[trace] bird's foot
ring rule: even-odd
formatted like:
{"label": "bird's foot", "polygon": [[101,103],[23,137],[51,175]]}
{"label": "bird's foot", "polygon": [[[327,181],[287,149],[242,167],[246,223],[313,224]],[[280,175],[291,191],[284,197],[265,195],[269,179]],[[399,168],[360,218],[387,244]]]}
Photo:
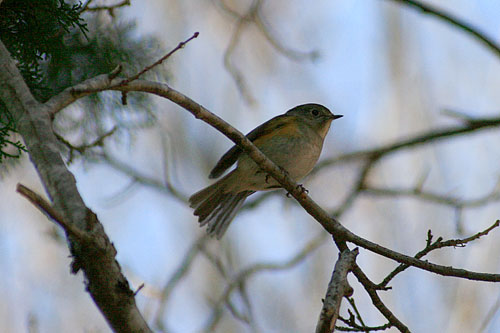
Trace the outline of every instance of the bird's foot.
{"label": "bird's foot", "polygon": [[[288,177],[290,177],[289,172],[284,169],[285,168],[279,167],[282,172]],[[265,178],[265,181],[268,185],[269,183],[269,182],[272,177],[271,175],[267,174]]]}
{"label": "bird's foot", "polygon": [[[296,189],[300,190],[303,197],[305,197],[309,192],[310,191],[306,189],[302,184],[298,184],[296,188]],[[291,194],[289,192],[285,195],[289,198],[291,197]]]}
{"label": "bird's foot", "polygon": [[287,170],[286,170],[280,166],[279,165],[279,169],[288,177],[290,177],[290,175]]}

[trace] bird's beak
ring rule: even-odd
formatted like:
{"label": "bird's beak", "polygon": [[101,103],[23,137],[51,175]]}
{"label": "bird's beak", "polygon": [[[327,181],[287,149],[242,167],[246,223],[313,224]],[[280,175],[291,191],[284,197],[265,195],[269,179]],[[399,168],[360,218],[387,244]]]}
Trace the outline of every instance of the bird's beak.
{"label": "bird's beak", "polygon": [[333,115],[332,113],[331,118],[333,120],[338,119],[344,116],[342,115]]}

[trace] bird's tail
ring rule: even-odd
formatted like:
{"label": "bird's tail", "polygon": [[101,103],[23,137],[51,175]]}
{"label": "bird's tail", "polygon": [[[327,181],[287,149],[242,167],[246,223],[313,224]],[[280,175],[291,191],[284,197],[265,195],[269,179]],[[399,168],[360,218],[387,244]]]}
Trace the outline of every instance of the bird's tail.
{"label": "bird's tail", "polygon": [[233,218],[248,196],[255,191],[243,191],[238,193],[226,192],[225,189],[227,180],[232,174],[228,174],[224,178],[192,195],[189,199],[190,207],[195,208],[194,215],[199,217],[200,226],[207,225],[207,233],[219,239],[223,236]]}

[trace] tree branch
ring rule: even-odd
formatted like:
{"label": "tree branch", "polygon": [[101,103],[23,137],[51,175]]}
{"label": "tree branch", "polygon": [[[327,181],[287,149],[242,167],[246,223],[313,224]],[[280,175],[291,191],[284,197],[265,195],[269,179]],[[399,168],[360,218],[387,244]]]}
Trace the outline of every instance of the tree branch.
{"label": "tree branch", "polygon": [[86,206],[77,189],[74,176],[68,170],[57,148],[57,141],[53,133],[49,110],[47,106],[36,101],[29,90],[4,44],[0,40],[0,98],[14,117],[17,123],[19,132],[23,138],[29,153],[30,158],[35,167],[52,203],[51,207],[58,214],[54,216],[70,226],[74,233],[85,233],[92,237],[93,242],[79,242],[77,238],[72,236],[68,238],[70,245],[70,250],[74,258],[72,269],[75,274],[81,268],[85,276],[86,289],[113,330],[117,332],[147,332],[151,331],[136,306],[134,296],[126,279],[123,275],[119,263],[115,260],[116,250],[105,233],[103,227],[93,212]]}
{"label": "tree branch", "polygon": [[80,241],[86,240],[88,239],[87,235],[76,228],[71,224],[67,223],[59,213],[43,198],[38,194],[22,184],[18,183],[17,186],[16,191],[26,198],[28,200],[42,212],[59,225],[67,233],[73,237]]}
{"label": "tree branch", "polygon": [[377,287],[366,275],[357,264],[352,271],[358,280],[363,286],[365,290],[368,294],[372,302],[372,303],[389,322],[393,326],[397,327],[401,332],[410,332],[407,326],[402,323],[381,300],[377,292],[378,291]]}
{"label": "tree branch", "polygon": [[163,322],[163,318],[166,312],[168,300],[170,299],[170,296],[175,287],[188,272],[191,267],[192,263],[208,239],[209,239],[207,234],[200,237],[191,245],[189,249],[186,253],[181,263],[174,273],[168,280],[161,290],[159,298],[159,306],[154,316],[154,320],[155,324],[162,332],[166,332],[166,326]]}
{"label": "tree branch", "polygon": [[[445,247],[464,247],[468,243],[478,239],[483,236],[487,235],[491,231],[496,228],[500,226],[500,220],[497,220],[496,222],[486,229],[471,236],[463,239],[454,239],[443,241],[442,237],[439,237],[436,241],[432,242],[433,234],[432,236],[431,230],[428,231],[428,235],[426,247],[415,255],[415,258],[419,259],[423,257],[432,251],[438,249]],[[377,287],[379,289],[386,289],[388,284],[396,275],[410,267],[406,264],[400,264],[396,269],[389,274],[387,276]]]}
{"label": "tree branch", "polygon": [[290,258],[282,262],[259,263],[251,265],[243,269],[234,276],[234,278],[230,279],[221,295],[214,303],[212,313],[204,328],[203,332],[213,332],[219,322],[222,312],[222,306],[229,302],[231,294],[234,290],[256,274],[265,271],[277,271],[287,269],[296,265],[306,258],[310,254],[323,244],[323,243],[327,234],[323,232],[312,239],[299,251]]}
{"label": "tree branch", "polygon": [[324,300],[323,305],[316,328],[316,333],[328,333],[333,332],[339,314],[342,298],[352,296],[353,290],[347,280],[347,274],[354,266],[356,258],[359,252],[357,248],[351,251],[345,250],[339,254],[339,258],[335,265],[330,282],[329,282],[326,295]]}
{"label": "tree branch", "polygon": [[120,86],[125,85],[128,83],[137,79],[142,75],[153,68],[159,65],[179,50],[185,47],[186,44],[199,36],[199,32],[195,32],[191,37],[184,41],[179,43],[176,47],[169,52],[151,65],[147,66],[140,71],[136,74],[130,77],[123,80],[119,83]]}
{"label": "tree branch", "polygon": [[397,151],[411,148],[416,146],[428,144],[450,137],[457,136],[481,130],[483,130],[495,127],[500,127],[500,117],[490,117],[471,120],[464,125],[452,126],[436,130],[431,130],[407,139],[402,139],[397,142],[370,149],[344,154],[331,159],[326,159],[319,163],[317,165],[313,173],[325,167],[361,159],[372,159],[373,161],[377,161],[384,157]]}
{"label": "tree branch", "polygon": [[500,57],[500,46],[492,38],[488,37],[485,33],[480,31],[476,28],[464,21],[446,12],[435,7],[421,2],[416,0],[391,0],[393,1],[420,11],[425,14],[433,16],[457,28],[470,35],[476,39],[483,44],[493,52],[496,56]]}
{"label": "tree branch", "polygon": [[[261,168],[279,182],[285,190],[291,194],[311,216],[315,218],[324,228],[338,240],[348,241],[373,252],[401,263],[405,263],[440,275],[460,277],[473,280],[496,282],[500,281],[500,274],[492,274],[469,271],[435,264],[402,254],[379,245],[356,235],[341,225],[336,219],[332,218],[306,194],[285,173],[254,146],[252,142],[241,133],[226,122],[188,97],[170,87],[166,84],[142,80],[136,80],[124,86],[115,86],[121,79],[116,78],[112,79],[107,75],[101,75],[64,91],[47,102],[52,108],[52,113],[82,97],[90,94],[107,90],[114,90],[130,92],[135,91],[147,92],[166,98],[182,107],[199,119],[205,122],[222,133],[243,149]],[[437,134],[441,137],[468,132],[482,128],[500,125],[500,118],[484,119],[472,122],[469,127],[450,130],[429,136],[434,139]],[[377,161],[380,155],[403,147],[402,142],[397,145],[389,145],[375,155],[369,151],[362,154],[370,158],[370,163]],[[413,139],[413,144],[422,143],[422,140],[429,140],[428,136]]]}
{"label": "tree branch", "polygon": [[130,0],[122,0],[122,1],[112,5],[93,6],[91,7],[89,6],[92,1],[93,0],[88,0],[82,7],[81,12],[88,11],[108,11],[111,16],[114,16],[114,10],[125,6],[130,6]]}

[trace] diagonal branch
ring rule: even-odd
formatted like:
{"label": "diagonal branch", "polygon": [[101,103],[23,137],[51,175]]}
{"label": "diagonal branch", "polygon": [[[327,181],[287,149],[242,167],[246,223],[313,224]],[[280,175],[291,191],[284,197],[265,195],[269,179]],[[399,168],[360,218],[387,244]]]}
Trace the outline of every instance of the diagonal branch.
{"label": "diagonal branch", "polygon": [[221,296],[214,303],[212,313],[204,327],[204,332],[213,332],[217,326],[221,317],[223,305],[228,302],[233,291],[238,288],[241,284],[245,282],[256,274],[261,272],[276,271],[288,269],[300,263],[309,255],[325,242],[323,242],[327,234],[323,232],[310,240],[301,250],[285,261],[262,263],[258,263],[251,265],[237,273],[233,278],[229,280]]}
{"label": "diagonal branch", "polygon": [[73,274],[82,269],[85,277],[86,289],[113,330],[119,332],[150,332],[149,327],[136,306],[134,295],[115,258],[116,250],[104,231],[103,227],[96,216],[85,204],[78,191],[74,176],[67,168],[57,148],[57,141],[53,133],[49,110],[48,106],[35,100],[28,88],[4,44],[0,42],[0,98],[17,122],[18,130],[21,135],[28,150],[30,158],[35,167],[52,203],[50,206],[60,215],[60,219],[80,232],[88,234],[94,240],[90,242],[79,242],[76,237],[68,237],[71,253],[74,259],[72,265]]}
{"label": "diagonal branch", "polygon": [[393,326],[397,327],[401,332],[410,332],[407,326],[402,323],[391,311],[382,301],[380,297],[377,292],[377,287],[366,275],[361,269],[360,267],[356,265],[353,270],[353,273],[361,284],[362,284],[365,290],[368,294],[372,302],[372,303],[389,322]]}
{"label": "diagonal branch", "polygon": [[[102,75],[75,86],[67,89],[47,102],[53,107],[52,113],[58,108],[69,104],[79,98],[95,93],[107,90],[116,90],[124,92],[139,91],[150,93],[166,98],[182,107],[201,120],[218,130],[240,147],[266,172],[279,182],[285,190],[291,194],[311,216],[315,218],[327,231],[340,241],[348,241],[390,259],[426,270],[441,275],[459,277],[474,280],[496,282],[500,281],[500,274],[493,274],[476,272],[435,264],[402,254],[377,244],[358,236],[347,229],[325,211],[298,187],[297,183],[292,181],[283,171],[271,161],[240,132],[193,100],[165,84],[143,80],[136,80],[124,86],[115,86],[121,79],[116,78],[112,79],[106,75]],[[448,135],[454,135],[500,124],[500,119],[487,119],[470,123],[469,127],[448,131]],[[380,156],[366,153],[372,163]],[[389,151],[396,149],[396,146],[389,146],[384,150]]]}
{"label": "diagonal branch", "polygon": [[426,4],[416,0],[391,0],[393,1],[412,8],[420,11],[425,14],[433,16],[461,30],[470,35],[476,39],[490,49],[496,56],[500,57],[500,45],[496,43],[493,39],[489,37],[483,32],[461,19],[431,5]]}
{"label": "diagonal branch", "polygon": [[224,65],[233,78],[240,93],[247,103],[254,105],[256,101],[249,89],[244,76],[232,62],[231,60],[235,50],[241,40],[243,32],[248,25],[254,24],[266,40],[280,53],[290,59],[297,61],[308,60],[306,59],[314,60],[318,58],[319,52],[315,50],[311,51],[306,51],[294,50],[287,47],[275,37],[267,26],[262,16],[262,12],[263,0],[254,0],[244,15],[242,15],[232,9],[223,1],[216,1],[216,5],[236,20],[234,29],[224,55]]}
{"label": "diagonal branch", "polygon": [[169,52],[151,65],[147,66],[140,71],[136,74],[130,77],[123,80],[119,83],[120,87],[122,85],[126,85],[126,84],[139,78],[140,76],[149,71],[153,68],[159,65],[179,50],[185,47],[185,45],[191,41],[199,36],[199,32],[195,32],[191,37],[184,41],[179,43],[176,47]]}
{"label": "diagonal branch", "polygon": [[398,151],[403,150],[422,145],[433,143],[449,137],[457,136],[477,131],[484,130],[496,127],[500,127],[500,117],[491,117],[485,118],[470,120],[465,125],[451,126],[436,130],[431,130],[407,139],[402,139],[397,142],[370,149],[344,154],[334,158],[324,160],[317,165],[314,171],[316,172],[322,168],[329,166],[361,159],[367,159],[380,160],[381,158]]}
{"label": "diagonal branch", "polygon": [[352,296],[353,290],[347,280],[347,275],[352,269],[355,263],[355,259],[359,252],[357,248],[351,251],[345,250],[340,253],[330,280],[325,298],[323,302],[323,306],[316,328],[316,333],[329,333],[333,331],[339,314],[342,298]]}
{"label": "diagonal branch", "polygon": [[200,252],[204,245],[208,239],[208,235],[204,234],[204,235],[200,237],[191,245],[189,249],[185,254],[180,266],[176,269],[174,273],[168,280],[161,290],[159,302],[159,306],[154,316],[154,321],[157,327],[163,332],[167,331],[162,319],[166,312],[167,308],[167,304],[173,291],[175,287],[188,272],[191,267],[191,264]]}
{"label": "diagonal branch", "polygon": [[89,0],[82,8],[82,12],[85,11],[107,11],[111,13],[116,9],[122,7],[126,6],[130,6],[130,0],[122,0],[121,2],[111,5],[106,5],[98,6],[98,5],[90,7],[89,5],[92,0]]}
{"label": "diagonal branch", "polygon": [[[432,242],[432,234],[430,229],[428,232],[427,244],[426,247],[415,255],[415,258],[419,259],[423,257],[432,251],[438,249],[445,247],[462,247],[466,244],[486,235],[491,231],[496,228],[500,226],[500,220],[496,220],[490,227],[471,236],[463,239],[454,239],[443,241],[440,236],[436,241]],[[377,285],[377,289],[387,289],[387,286],[392,279],[398,274],[410,267],[406,264],[401,264],[387,276],[381,283]]]}
{"label": "diagonal branch", "polygon": [[54,221],[65,230],[65,232],[77,239],[81,241],[88,239],[87,235],[71,224],[66,222],[62,216],[43,198],[38,194],[22,184],[18,184],[16,191],[22,195],[42,212]]}

